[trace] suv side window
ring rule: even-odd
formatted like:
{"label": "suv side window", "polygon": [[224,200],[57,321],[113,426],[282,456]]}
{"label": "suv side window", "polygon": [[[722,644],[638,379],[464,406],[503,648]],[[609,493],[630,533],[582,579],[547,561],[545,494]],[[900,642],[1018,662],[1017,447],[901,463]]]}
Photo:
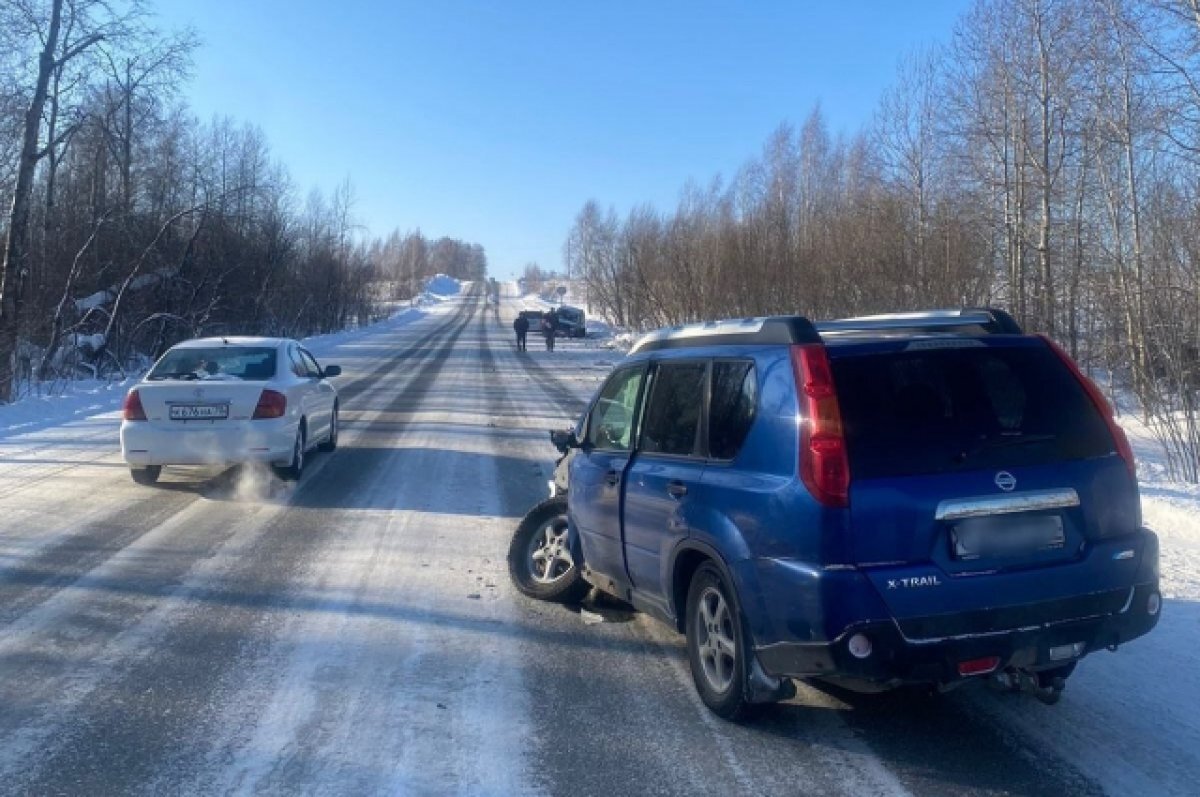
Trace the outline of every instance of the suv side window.
{"label": "suv side window", "polygon": [[707,370],[707,362],[661,362],[656,369],[651,396],[646,413],[640,448],[642,452],[687,456],[700,456],[700,435]]}
{"label": "suv side window", "polygon": [[596,401],[589,418],[587,443],[596,449],[607,450],[630,451],[638,397],[645,369],[638,367],[616,371],[608,380]]}
{"label": "suv side window", "polygon": [[713,364],[711,387],[708,438],[709,442],[709,454],[713,459],[730,460],[735,458],[743,443],[755,418],[757,403],[757,377],[753,361],[718,361]]}

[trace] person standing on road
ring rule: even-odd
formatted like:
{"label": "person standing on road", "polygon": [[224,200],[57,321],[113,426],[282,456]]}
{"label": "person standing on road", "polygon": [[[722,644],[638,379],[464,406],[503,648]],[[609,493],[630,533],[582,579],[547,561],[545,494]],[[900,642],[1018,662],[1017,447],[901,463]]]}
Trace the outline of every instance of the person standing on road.
{"label": "person standing on road", "polygon": [[546,339],[546,347],[548,351],[553,351],[554,349],[558,325],[558,318],[555,309],[551,309],[543,315],[542,329]]}
{"label": "person standing on road", "polygon": [[523,313],[519,313],[513,323],[513,327],[516,334],[517,351],[527,351],[527,335],[529,327],[529,320]]}

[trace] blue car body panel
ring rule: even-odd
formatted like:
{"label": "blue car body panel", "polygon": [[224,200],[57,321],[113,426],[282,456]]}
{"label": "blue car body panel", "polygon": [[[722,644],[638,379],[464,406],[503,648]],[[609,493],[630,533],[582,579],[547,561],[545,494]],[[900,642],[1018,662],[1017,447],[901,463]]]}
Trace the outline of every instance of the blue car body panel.
{"label": "blue car body panel", "polygon": [[599,572],[625,576],[625,557],[623,537],[624,474],[630,460],[629,452],[597,451],[573,458],[570,468],[570,494],[568,520],[570,529],[578,535],[581,549],[590,565]]}
{"label": "blue car body panel", "polygon": [[[637,454],[628,469],[625,493],[624,536],[627,571],[632,587],[664,602],[668,593],[669,575],[666,565],[675,546],[691,535],[693,527],[699,527],[691,517],[693,507],[706,505],[705,497],[698,488],[705,466],[702,461],[656,455]],[[689,493],[675,498],[667,490],[672,482],[689,485]]]}
{"label": "blue car body panel", "polygon": [[[730,577],[750,641],[768,672],[789,676],[850,674],[887,682],[954,679],[954,658],[991,650],[1023,666],[1047,667],[1050,641],[1080,638],[1092,649],[1126,641],[1150,630],[1158,619],[1142,605],[1157,588],[1157,539],[1142,527],[1136,482],[1118,454],[1014,466],[1004,471],[1015,483],[1010,492],[999,486],[997,468],[953,467],[930,473],[851,480],[848,508],[831,508],[817,502],[799,477],[799,450],[803,418],[789,346],[696,346],[635,354],[627,362],[736,359],[754,361],[758,394],[755,418],[737,455],[731,461],[638,454],[614,459],[583,451],[571,465],[570,524],[591,581],[676,624],[684,609],[676,573],[697,551],[716,561]],[[955,556],[956,520],[937,517],[942,503],[1047,492],[1074,492],[1078,504],[1019,513],[1021,522],[1060,524],[1062,541],[1014,559],[1003,555]],[[831,359],[901,351],[906,341],[887,339],[827,346]],[[876,638],[883,653],[867,665],[847,656],[846,636],[864,628]],[[983,347],[1040,347],[1038,338],[999,334],[970,345]],[[600,470],[620,470],[619,487],[604,484]],[[671,482],[687,486],[683,497],[667,495]]]}

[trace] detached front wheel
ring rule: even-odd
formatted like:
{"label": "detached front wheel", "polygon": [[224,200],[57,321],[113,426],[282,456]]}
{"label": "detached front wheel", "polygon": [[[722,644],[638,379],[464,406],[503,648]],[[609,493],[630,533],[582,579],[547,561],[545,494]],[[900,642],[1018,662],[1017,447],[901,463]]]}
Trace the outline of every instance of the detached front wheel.
{"label": "detached front wheel", "polygon": [[589,589],[570,553],[567,542],[567,500],[564,495],[544,500],[528,512],[518,526],[510,544],[508,555],[509,572],[514,584],[520,592],[534,599],[559,602],[577,602],[583,599]]}

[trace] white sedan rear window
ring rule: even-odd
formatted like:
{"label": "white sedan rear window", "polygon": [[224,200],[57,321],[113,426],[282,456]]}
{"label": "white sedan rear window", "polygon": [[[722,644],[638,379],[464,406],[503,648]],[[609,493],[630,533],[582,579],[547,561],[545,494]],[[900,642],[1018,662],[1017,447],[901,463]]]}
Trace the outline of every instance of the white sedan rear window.
{"label": "white sedan rear window", "polygon": [[230,346],[209,348],[181,348],[170,350],[155,366],[147,376],[147,380],[192,379],[236,379],[265,381],[274,377],[276,370],[276,352],[275,348]]}

